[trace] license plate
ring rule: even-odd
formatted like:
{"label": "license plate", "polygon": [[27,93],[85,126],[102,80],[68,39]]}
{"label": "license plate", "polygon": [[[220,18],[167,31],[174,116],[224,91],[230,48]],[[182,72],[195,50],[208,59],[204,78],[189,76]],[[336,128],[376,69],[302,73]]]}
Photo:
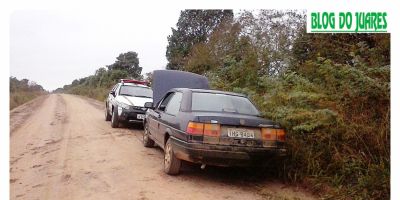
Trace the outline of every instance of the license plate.
{"label": "license plate", "polygon": [[137,114],[137,119],[142,119],[142,121],[145,117],[145,115],[141,114]]}
{"label": "license plate", "polygon": [[228,137],[241,138],[252,138],[256,137],[254,135],[254,131],[245,129],[228,129]]}

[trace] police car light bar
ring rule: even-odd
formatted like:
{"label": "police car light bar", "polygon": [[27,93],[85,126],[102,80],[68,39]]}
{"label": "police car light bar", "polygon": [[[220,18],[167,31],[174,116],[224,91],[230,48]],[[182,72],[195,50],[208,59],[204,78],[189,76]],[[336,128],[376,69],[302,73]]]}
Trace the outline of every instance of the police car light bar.
{"label": "police car light bar", "polygon": [[144,85],[148,86],[149,83],[146,81],[142,81],[131,79],[121,79],[121,83],[132,83]]}

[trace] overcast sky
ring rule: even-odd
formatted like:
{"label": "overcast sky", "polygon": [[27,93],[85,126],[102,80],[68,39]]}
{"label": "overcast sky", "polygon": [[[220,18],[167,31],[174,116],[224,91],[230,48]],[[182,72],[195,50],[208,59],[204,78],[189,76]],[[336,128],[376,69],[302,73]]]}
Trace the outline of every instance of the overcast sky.
{"label": "overcast sky", "polygon": [[19,79],[27,78],[36,82],[48,90],[53,90],[66,84],[70,84],[75,79],[94,74],[95,70],[106,65],[114,63],[116,57],[122,52],[135,51],[139,54],[140,65],[143,69],[142,73],[165,68],[167,61],[165,55],[167,43],[167,36],[171,34],[171,27],[175,27],[181,10],[159,10],[133,9],[129,12],[96,12],[40,11],[16,11],[11,15],[10,24],[10,73]]}

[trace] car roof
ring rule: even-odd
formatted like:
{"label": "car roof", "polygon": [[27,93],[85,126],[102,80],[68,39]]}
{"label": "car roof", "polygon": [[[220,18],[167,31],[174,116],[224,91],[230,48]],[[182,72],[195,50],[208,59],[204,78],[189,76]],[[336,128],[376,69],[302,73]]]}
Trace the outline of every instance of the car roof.
{"label": "car roof", "polygon": [[175,88],[171,90],[173,90],[183,92],[189,91],[202,93],[206,93],[223,94],[236,96],[247,97],[246,95],[238,93],[229,92],[217,90],[207,89],[198,89],[182,88]]}

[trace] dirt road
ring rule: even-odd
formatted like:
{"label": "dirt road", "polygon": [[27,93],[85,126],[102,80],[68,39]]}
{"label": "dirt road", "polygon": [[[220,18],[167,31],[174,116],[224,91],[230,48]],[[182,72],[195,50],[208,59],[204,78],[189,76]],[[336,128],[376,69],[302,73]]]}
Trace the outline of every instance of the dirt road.
{"label": "dirt road", "polygon": [[98,102],[71,95],[49,94],[33,113],[26,119],[14,122],[9,126],[19,128],[13,128],[10,137],[10,199],[42,199],[94,199],[98,200],[107,199],[121,200],[126,199],[285,199],[313,199],[310,195],[295,188],[286,186],[281,183],[252,175],[243,175],[240,170],[212,167],[202,170],[197,166],[187,165],[180,176],[169,176],[163,173],[162,166],[163,151],[158,148],[147,149],[142,146],[142,130],[138,128],[127,128],[111,129],[109,122],[104,121],[102,105]]}

